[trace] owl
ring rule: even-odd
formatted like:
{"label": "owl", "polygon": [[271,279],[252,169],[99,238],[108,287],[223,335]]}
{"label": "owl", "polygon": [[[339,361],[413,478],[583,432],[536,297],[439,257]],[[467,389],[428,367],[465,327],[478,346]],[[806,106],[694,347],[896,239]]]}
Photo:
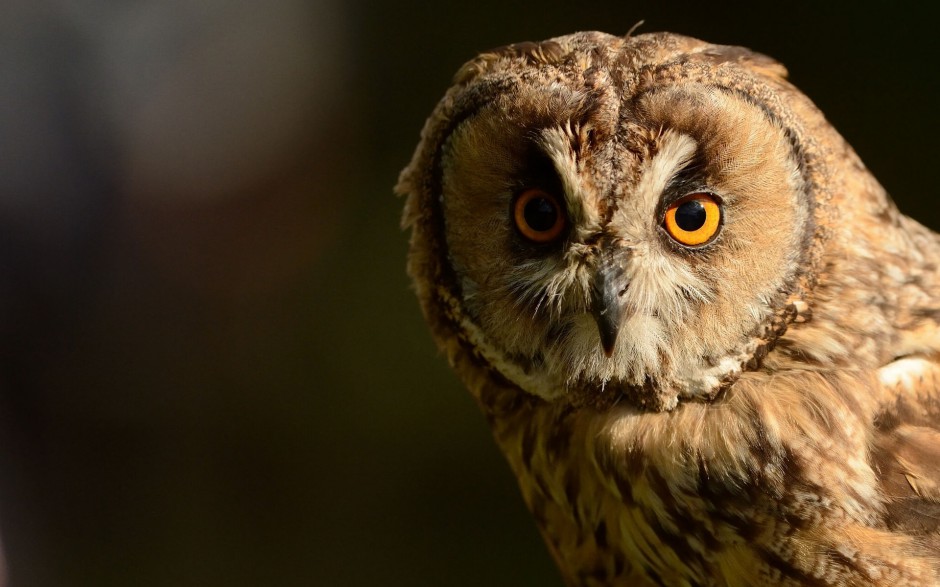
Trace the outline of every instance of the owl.
{"label": "owl", "polygon": [[406,198],[403,224],[411,233],[408,269],[433,337],[484,413],[567,585],[694,586],[891,586],[940,584],[940,237],[900,212],[865,166],[809,99],[787,82],[784,66],[759,53],[666,33],[621,37],[588,32],[488,51],[464,65],[426,123],[416,151],[395,189]]}

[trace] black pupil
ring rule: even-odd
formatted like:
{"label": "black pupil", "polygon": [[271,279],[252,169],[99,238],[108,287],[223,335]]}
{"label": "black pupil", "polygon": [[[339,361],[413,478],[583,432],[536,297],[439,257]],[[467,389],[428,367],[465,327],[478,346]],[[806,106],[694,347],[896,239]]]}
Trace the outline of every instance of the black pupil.
{"label": "black pupil", "polygon": [[690,232],[700,229],[706,223],[706,211],[704,206],[699,200],[691,200],[678,206],[675,215],[675,221],[679,228],[685,231]]}
{"label": "black pupil", "polygon": [[533,230],[539,232],[544,232],[550,230],[555,226],[558,216],[558,211],[553,201],[547,198],[541,197],[536,197],[526,203],[524,210],[524,217],[529,227]]}

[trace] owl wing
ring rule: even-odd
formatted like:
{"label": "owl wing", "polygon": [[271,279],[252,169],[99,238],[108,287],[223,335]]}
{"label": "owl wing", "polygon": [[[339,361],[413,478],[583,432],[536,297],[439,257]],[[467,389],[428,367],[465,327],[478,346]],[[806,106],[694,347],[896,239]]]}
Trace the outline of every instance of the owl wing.
{"label": "owl wing", "polygon": [[888,524],[892,530],[922,537],[940,551],[940,364],[925,358],[905,358],[894,362],[881,369],[879,374],[885,391],[889,394],[888,407],[879,416],[871,455],[872,463],[880,477],[885,503]]}

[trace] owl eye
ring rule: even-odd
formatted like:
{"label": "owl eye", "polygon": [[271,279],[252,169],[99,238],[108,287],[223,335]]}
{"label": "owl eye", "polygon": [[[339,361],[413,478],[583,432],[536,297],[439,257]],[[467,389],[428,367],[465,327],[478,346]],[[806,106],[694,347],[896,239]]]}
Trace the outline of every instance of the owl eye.
{"label": "owl eye", "polygon": [[695,193],[684,197],[670,205],[665,214],[663,225],[667,233],[677,242],[686,246],[695,246],[707,243],[716,236],[720,228],[722,212],[720,204],[715,196],[705,193]]}
{"label": "owl eye", "polygon": [[513,205],[513,213],[515,225],[525,238],[538,243],[545,243],[553,241],[560,237],[566,225],[566,216],[563,208],[556,197],[541,189],[531,188],[523,191],[518,195]]}

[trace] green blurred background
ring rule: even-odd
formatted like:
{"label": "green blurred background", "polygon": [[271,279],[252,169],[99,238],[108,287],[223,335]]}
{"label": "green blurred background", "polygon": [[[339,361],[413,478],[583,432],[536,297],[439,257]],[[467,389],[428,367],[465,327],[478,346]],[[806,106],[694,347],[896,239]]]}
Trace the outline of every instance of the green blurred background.
{"label": "green blurred background", "polygon": [[722,43],[744,45],[777,57],[855,147],[907,213],[940,228],[934,173],[936,162],[938,55],[934,17],[897,3],[719,5],[705,2],[518,3],[490,0],[450,4],[428,2],[175,0],[6,0],[0,11],[0,524],[11,586],[561,585],[481,415],[433,347],[404,274],[406,236],[397,228],[401,203],[390,190],[414,148],[421,125],[460,64],[486,48],[592,28],[620,34],[644,18],[640,31],[672,30]]}

